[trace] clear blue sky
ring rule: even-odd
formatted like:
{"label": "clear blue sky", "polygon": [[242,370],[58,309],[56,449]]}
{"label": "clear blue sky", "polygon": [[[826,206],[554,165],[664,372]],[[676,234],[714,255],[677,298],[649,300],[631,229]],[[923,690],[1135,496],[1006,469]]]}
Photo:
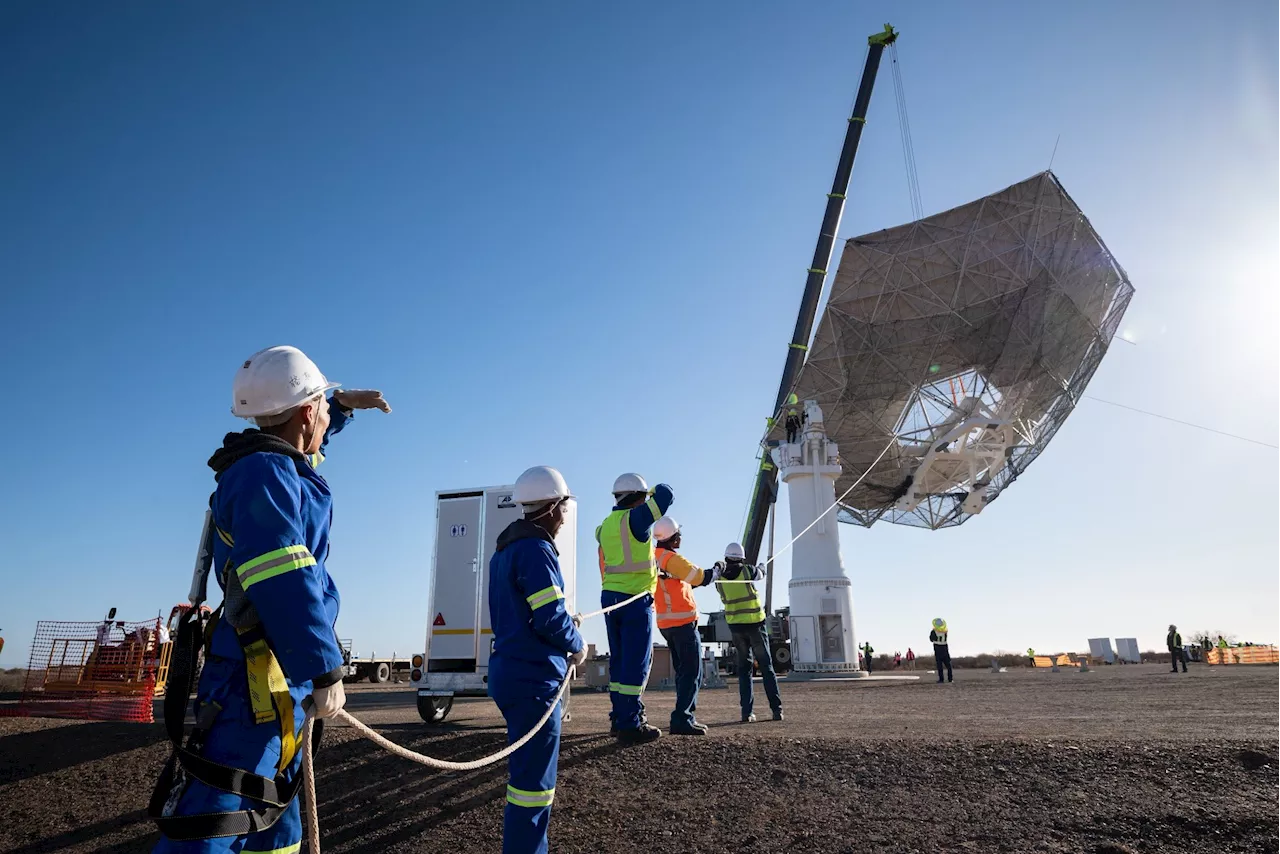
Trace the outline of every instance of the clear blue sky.
{"label": "clear blue sky", "polygon": [[[337,493],[330,567],[344,594],[340,629],[363,653],[423,648],[435,490],[508,482],[532,463],[559,466],[581,499],[583,555],[616,474],[630,469],[672,484],[690,558],[709,563],[740,532],[759,434],[773,397],[869,33],[896,24],[925,208],[932,213],[999,189],[1045,168],[1060,133],[1054,167],[1138,287],[1125,327],[1139,346],[1115,345],[1090,386],[1091,394],[1277,443],[1277,14],[1276,3],[653,4],[223,3],[33,3],[0,6],[0,315],[5,319],[0,624],[8,643],[0,666],[24,665],[35,619],[97,619],[112,605],[128,618],[146,618],[184,598],[211,475],[204,462],[229,429],[229,384],[237,363],[263,345],[294,343],[346,386],[383,388],[396,412],[364,415],[336,441],[324,471]],[[948,617],[956,650],[1085,648],[1088,636],[1137,636],[1144,648],[1160,646],[1167,623],[1277,641],[1277,452],[1085,401],[1029,472],[978,520],[943,533],[885,526],[842,531],[861,636],[882,651],[925,645],[930,617]],[[844,238],[910,220],[890,75],[880,76],[841,231]],[[598,575],[589,563],[580,574],[583,608],[598,596]]]}

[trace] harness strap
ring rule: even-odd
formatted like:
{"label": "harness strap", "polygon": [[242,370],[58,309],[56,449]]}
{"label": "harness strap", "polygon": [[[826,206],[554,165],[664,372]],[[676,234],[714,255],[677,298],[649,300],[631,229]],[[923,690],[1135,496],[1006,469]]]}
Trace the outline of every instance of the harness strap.
{"label": "harness strap", "polygon": [[[244,835],[264,830],[275,824],[301,789],[303,774],[286,781],[283,771],[291,764],[301,741],[293,732],[293,704],[282,669],[268,647],[260,626],[236,635],[242,640],[255,719],[262,724],[277,716],[281,722],[281,759],[276,777],[272,779],[206,759],[199,754],[221,708],[214,702],[199,707],[197,721],[184,747],[182,743],[185,713],[200,667],[200,653],[222,613],[221,607],[206,621],[197,602],[182,618],[173,642],[168,683],[163,705],[164,725],[174,749],[155,786],[148,807],[148,814],[165,836],[175,842]],[[261,808],[229,812],[188,815],[175,814],[189,779],[264,804]],[[316,720],[312,737],[312,752],[318,751],[324,723]],[[206,526],[204,547],[212,554],[213,526]],[[270,712],[265,721],[260,717],[264,705]]]}
{"label": "harness strap", "polygon": [[237,636],[244,654],[250,701],[256,724],[265,724],[277,719],[280,728],[281,750],[276,772],[281,772],[291,764],[300,744],[300,736],[294,732],[294,706],[286,678],[278,661],[267,644],[261,624],[244,630],[237,629]]}

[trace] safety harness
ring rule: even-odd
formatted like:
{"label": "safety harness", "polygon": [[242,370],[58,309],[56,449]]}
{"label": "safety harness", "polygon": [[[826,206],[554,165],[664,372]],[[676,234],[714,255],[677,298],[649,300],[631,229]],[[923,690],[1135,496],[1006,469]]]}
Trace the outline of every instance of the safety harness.
{"label": "safety harness", "polygon": [[[207,594],[207,581],[212,564],[215,535],[231,546],[231,534],[217,527],[210,508],[206,515],[189,597],[192,607],[181,619],[174,642],[163,709],[164,722],[173,750],[155,787],[147,811],[167,839],[182,841],[246,835],[272,827],[301,790],[302,773],[287,781],[285,774],[301,746],[301,738],[294,730],[294,705],[283,670],[267,643],[261,622],[255,619],[249,626],[233,626],[245,658],[249,697],[256,724],[279,720],[281,749],[274,779],[208,760],[201,755],[207,736],[222,708],[212,701],[197,707],[195,726],[182,746],[185,713],[198,676],[202,648],[207,656],[214,631],[225,610],[226,600],[207,618],[201,607]],[[259,808],[220,813],[176,815],[178,805],[189,780],[261,803]],[[317,720],[313,729],[312,754],[319,749],[324,722]],[[228,586],[239,583],[228,562],[226,577]]]}

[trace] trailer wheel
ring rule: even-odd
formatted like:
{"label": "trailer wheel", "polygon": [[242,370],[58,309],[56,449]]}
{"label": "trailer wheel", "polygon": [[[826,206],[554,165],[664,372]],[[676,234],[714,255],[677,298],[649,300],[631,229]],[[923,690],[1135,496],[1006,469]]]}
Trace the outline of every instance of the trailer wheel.
{"label": "trailer wheel", "polygon": [[390,677],[390,666],[387,662],[377,663],[371,671],[369,677],[370,682],[376,684],[384,682]]}
{"label": "trailer wheel", "polygon": [[453,697],[443,697],[419,696],[416,701],[419,714],[423,721],[430,724],[439,723],[445,719],[451,709]]}
{"label": "trailer wheel", "polygon": [[780,670],[788,670],[791,662],[791,653],[789,647],[785,645],[779,645],[773,649],[773,656],[775,667]]}

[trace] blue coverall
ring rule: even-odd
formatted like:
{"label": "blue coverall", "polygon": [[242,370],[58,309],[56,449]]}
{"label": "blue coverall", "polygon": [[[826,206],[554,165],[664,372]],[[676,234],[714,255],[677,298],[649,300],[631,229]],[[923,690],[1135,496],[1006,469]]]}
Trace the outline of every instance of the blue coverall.
{"label": "blue coverall", "polygon": [[[508,745],[515,742],[532,729],[552,704],[569,668],[567,658],[583,649],[584,641],[565,606],[564,583],[553,538],[535,521],[515,520],[500,534],[490,563],[489,608],[494,644],[489,661],[488,690],[507,722]],[[503,854],[546,854],[548,828],[556,781],[562,712],[558,708],[533,738],[508,758],[509,778],[503,824]]]}
{"label": "blue coverall", "polygon": [[[228,572],[235,572],[246,597],[259,617],[268,644],[285,675],[293,703],[295,735],[306,718],[301,701],[317,687],[341,680],[343,659],[334,628],[340,603],[337,587],[325,568],[333,502],[327,483],[314,471],[323,454],[305,458],[261,450],[265,437],[255,429],[225,436],[223,447],[209,460],[219,483],[211,505],[217,530],[212,568],[225,594]],[[281,754],[280,721],[256,724],[249,696],[245,660],[236,632],[225,617],[216,623],[197,691],[195,711],[212,702],[221,706],[200,753],[207,759],[270,778],[276,777]],[[297,854],[302,836],[299,802],[296,797],[274,826],[247,836],[179,842],[162,837],[153,854],[228,852],[243,854]],[[188,780],[174,814],[189,815],[263,808],[264,804]],[[330,400],[331,423],[321,448],[351,420],[351,413]],[[301,750],[283,772],[289,781],[299,772]]]}
{"label": "blue coverall", "polygon": [[[614,690],[615,685],[642,686],[646,684],[652,661],[653,631],[653,598],[651,593],[622,608],[604,615],[610,652],[611,710],[610,715],[611,729],[619,731],[638,729],[647,722],[641,696]],[[658,515],[645,503],[631,509],[628,516],[628,526],[634,538],[642,544],[652,538],[653,523],[667,512],[673,502],[673,490],[666,483],[654,487],[652,499],[659,509]],[[602,590],[601,607],[609,607],[634,595],[610,590]],[[615,505],[614,512],[624,509]]]}

